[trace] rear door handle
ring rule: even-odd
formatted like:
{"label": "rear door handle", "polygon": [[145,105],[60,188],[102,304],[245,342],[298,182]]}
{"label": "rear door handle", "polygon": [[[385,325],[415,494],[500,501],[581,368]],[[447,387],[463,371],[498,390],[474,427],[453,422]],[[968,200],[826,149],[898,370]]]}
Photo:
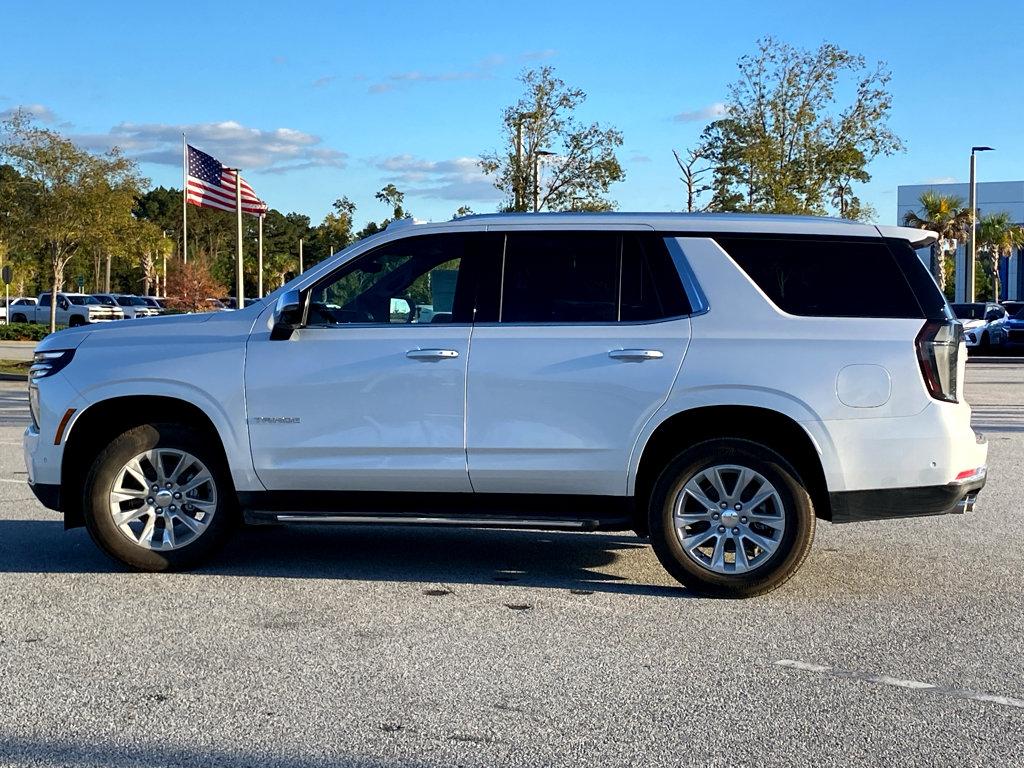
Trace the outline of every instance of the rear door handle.
{"label": "rear door handle", "polygon": [[638,362],[646,360],[654,360],[664,358],[663,352],[659,350],[641,349],[619,349],[610,351],[607,355],[612,359],[630,362]]}
{"label": "rear door handle", "polygon": [[443,349],[413,349],[406,352],[406,357],[413,360],[432,361],[456,358],[459,357],[459,352],[455,350]]}

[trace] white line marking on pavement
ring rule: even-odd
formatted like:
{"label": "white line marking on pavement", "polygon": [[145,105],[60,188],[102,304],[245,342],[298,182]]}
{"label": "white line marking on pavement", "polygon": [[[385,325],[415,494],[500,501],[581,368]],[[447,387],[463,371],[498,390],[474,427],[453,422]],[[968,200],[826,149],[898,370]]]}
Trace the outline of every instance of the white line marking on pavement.
{"label": "white line marking on pavement", "polygon": [[1024,699],[977,691],[953,689],[918,681],[893,678],[888,676],[844,670],[826,666],[786,659],[776,661],[777,666],[837,677],[903,688],[926,691],[969,700],[991,703],[1024,709]]}
{"label": "white line marking on pavement", "polygon": [[0,478],[0,483],[10,483],[27,484],[27,478],[21,479],[12,479]]}

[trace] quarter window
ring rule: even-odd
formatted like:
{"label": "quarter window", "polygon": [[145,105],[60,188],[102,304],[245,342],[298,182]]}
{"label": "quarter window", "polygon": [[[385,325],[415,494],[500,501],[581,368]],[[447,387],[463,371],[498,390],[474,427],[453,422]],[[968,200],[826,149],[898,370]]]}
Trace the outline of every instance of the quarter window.
{"label": "quarter window", "polygon": [[761,289],[776,306],[790,314],[804,316],[896,318],[922,318],[923,311],[903,272],[884,242],[865,240],[832,240],[747,237],[718,237],[719,244]]}

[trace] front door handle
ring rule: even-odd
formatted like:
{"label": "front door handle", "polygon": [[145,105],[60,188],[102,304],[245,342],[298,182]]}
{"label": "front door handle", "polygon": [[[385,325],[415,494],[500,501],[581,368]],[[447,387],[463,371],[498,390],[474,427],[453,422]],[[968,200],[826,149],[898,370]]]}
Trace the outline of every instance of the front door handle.
{"label": "front door handle", "polygon": [[406,357],[413,360],[432,361],[456,358],[459,356],[459,352],[455,350],[443,349],[413,349],[406,352]]}
{"label": "front door handle", "polygon": [[659,350],[641,349],[619,349],[610,351],[607,355],[612,359],[630,362],[638,362],[646,360],[654,360],[664,358],[663,352]]}

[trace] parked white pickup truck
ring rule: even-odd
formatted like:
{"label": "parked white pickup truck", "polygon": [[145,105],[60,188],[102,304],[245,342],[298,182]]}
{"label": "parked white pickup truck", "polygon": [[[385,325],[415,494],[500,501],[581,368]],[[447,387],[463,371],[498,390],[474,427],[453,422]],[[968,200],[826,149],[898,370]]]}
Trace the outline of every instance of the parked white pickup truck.
{"label": "parked white pickup truck", "polygon": [[[57,293],[56,325],[70,327],[86,325],[91,323],[124,319],[124,314],[119,307],[105,306],[92,296],[78,293]],[[11,307],[11,322],[26,322],[49,323],[51,294],[47,292],[39,295],[38,302],[35,306]]]}

